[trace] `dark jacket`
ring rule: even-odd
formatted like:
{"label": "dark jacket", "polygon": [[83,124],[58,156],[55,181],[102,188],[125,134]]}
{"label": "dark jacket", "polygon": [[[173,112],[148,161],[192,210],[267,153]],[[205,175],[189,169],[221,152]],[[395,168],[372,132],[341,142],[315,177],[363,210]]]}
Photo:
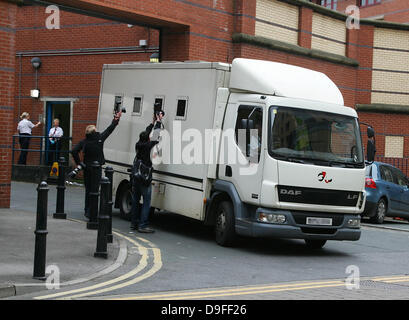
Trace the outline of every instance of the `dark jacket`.
{"label": "dark jacket", "polygon": [[[138,141],[135,146],[136,158],[136,159],[141,160],[144,165],[151,167],[152,165],[151,157],[150,156],[151,150],[155,145],[159,143],[159,141],[148,141],[144,142]],[[155,124],[150,124],[146,129],[146,130],[149,134],[151,132],[154,125]],[[155,130],[161,128],[161,123],[157,122],[155,126]]]}
{"label": "dark jacket", "polygon": [[91,165],[93,161],[98,161],[100,165],[105,164],[105,160],[103,150],[103,145],[105,141],[115,129],[119,122],[120,121],[114,119],[109,127],[101,133],[95,132],[86,135],[86,138],[80,141],[71,151],[73,158],[77,165],[81,162],[79,155],[79,152],[82,150],[84,154],[84,162],[86,166]]}

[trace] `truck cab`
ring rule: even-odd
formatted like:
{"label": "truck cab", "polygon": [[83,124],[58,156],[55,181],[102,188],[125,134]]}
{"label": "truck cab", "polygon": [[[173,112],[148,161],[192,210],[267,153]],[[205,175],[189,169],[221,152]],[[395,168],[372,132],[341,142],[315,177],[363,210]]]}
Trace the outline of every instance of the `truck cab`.
{"label": "truck cab", "polygon": [[[221,146],[217,177],[214,181],[209,207],[216,227],[216,241],[225,246],[234,242],[236,234],[255,237],[267,237],[304,239],[309,246],[322,247],[327,240],[358,240],[360,236],[360,213],[364,210],[365,196],[365,162],[358,118],[356,110],[344,106],[342,96],[339,91],[325,75],[319,76],[313,71],[304,74],[302,68],[257,62],[249,69],[247,58],[233,62],[229,96],[224,115],[223,133],[230,129],[235,129],[235,148]],[[286,69],[278,83],[273,83],[271,75],[279,74],[277,67]],[[253,89],[257,93],[247,90],[258,80],[267,82]],[[237,162],[225,161],[231,153],[237,153]],[[255,75],[258,69],[263,76]],[[311,77],[317,80],[310,83]],[[276,95],[280,91],[286,94]],[[292,80],[286,81],[286,76]]]}

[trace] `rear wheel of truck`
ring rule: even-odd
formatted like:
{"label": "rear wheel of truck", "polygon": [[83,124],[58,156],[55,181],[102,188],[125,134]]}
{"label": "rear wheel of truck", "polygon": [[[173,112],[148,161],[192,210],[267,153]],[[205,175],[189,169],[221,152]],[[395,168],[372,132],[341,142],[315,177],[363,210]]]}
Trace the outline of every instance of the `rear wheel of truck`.
{"label": "rear wheel of truck", "polygon": [[223,201],[218,205],[216,213],[215,230],[215,235],[216,241],[219,245],[224,246],[233,246],[236,241],[235,225],[234,210],[232,204],[228,201]]}
{"label": "rear wheel of truck", "polygon": [[320,249],[326,244],[327,240],[314,240],[306,239],[305,241],[307,248],[312,249]]}
{"label": "rear wheel of truck", "polygon": [[119,195],[119,202],[120,216],[125,219],[130,220],[131,216],[132,206],[132,194],[131,189],[127,186],[123,186],[125,187],[122,187],[120,192]]}

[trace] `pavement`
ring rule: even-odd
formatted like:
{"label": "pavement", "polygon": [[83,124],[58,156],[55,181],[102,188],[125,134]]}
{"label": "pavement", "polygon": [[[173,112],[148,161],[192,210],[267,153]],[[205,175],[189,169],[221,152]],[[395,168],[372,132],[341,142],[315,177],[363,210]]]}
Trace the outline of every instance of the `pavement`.
{"label": "pavement", "polygon": [[[130,233],[128,221],[119,218],[118,210],[114,209],[113,227],[115,243],[109,246],[109,261],[92,257],[96,244],[96,231],[87,230],[83,218],[84,189],[77,186],[67,186],[65,197],[68,220],[61,221],[52,218],[56,203],[56,187],[50,186],[48,204],[48,229],[47,266],[58,266],[61,273],[62,288],[51,290],[42,283],[32,278],[36,200],[36,184],[12,181],[11,210],[0,210],[0,272],[1,293],[9,296],[1,300],[68,300],[85,299],[110,300],[125,299],[129,300],[192,299],[243,299],[247,300],[313,299],[321,300],[356,299],[360,300],[409,299],[409,253],[407,246],[409,235],[409,222],[389,218],[381,225],[363,223],[361,240],[357,241],[331,241],[320,251],[308,251],[301,240],[256,239],[244,238],[236,248],[219,247],[215,242],[212,229],[203,226],[200,222],[166,212],[158,212],[151,222],[157,232],[153,234]],[[360,279],[359,288],[346,288],[346,281],[350,278],[349,267],[356,267]]]}
{"label": "pavement", "polygon": [[18,209],[0,209],[0,267],[0,298],[21,295],[38,291],[43,291],[47,289],[47,284],[71,284],[84,282],[107,273],[117,261],[120,252],[123,253],[123,243],[115,236],[113,243],[108,245],[108,258],[95,258],[94,253],[96,249],[97,231],[86,229],[86,222],[67,219],[62,220],[53,218],[52,213],[48,213],[47,230],[48,230],[46,251],[46,277],[51,276],[47,281],[33,279],[36,214],[36,203],[33,203],[33,211]]}

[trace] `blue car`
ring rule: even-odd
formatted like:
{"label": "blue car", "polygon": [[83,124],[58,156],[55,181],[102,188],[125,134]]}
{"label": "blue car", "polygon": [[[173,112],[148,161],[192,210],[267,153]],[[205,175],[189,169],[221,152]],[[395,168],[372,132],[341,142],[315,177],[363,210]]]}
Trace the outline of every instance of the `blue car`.
{"label": "blue car", "polygon": [[380,162],[375,162],[366,166],[366,180],[365,189],[367,194],[365,208],[362,216],[370,217],[371,222],[381,224],[386,216],[394,217],[398,217],[409,220],[409,179],[397,168],[388,164]]}

